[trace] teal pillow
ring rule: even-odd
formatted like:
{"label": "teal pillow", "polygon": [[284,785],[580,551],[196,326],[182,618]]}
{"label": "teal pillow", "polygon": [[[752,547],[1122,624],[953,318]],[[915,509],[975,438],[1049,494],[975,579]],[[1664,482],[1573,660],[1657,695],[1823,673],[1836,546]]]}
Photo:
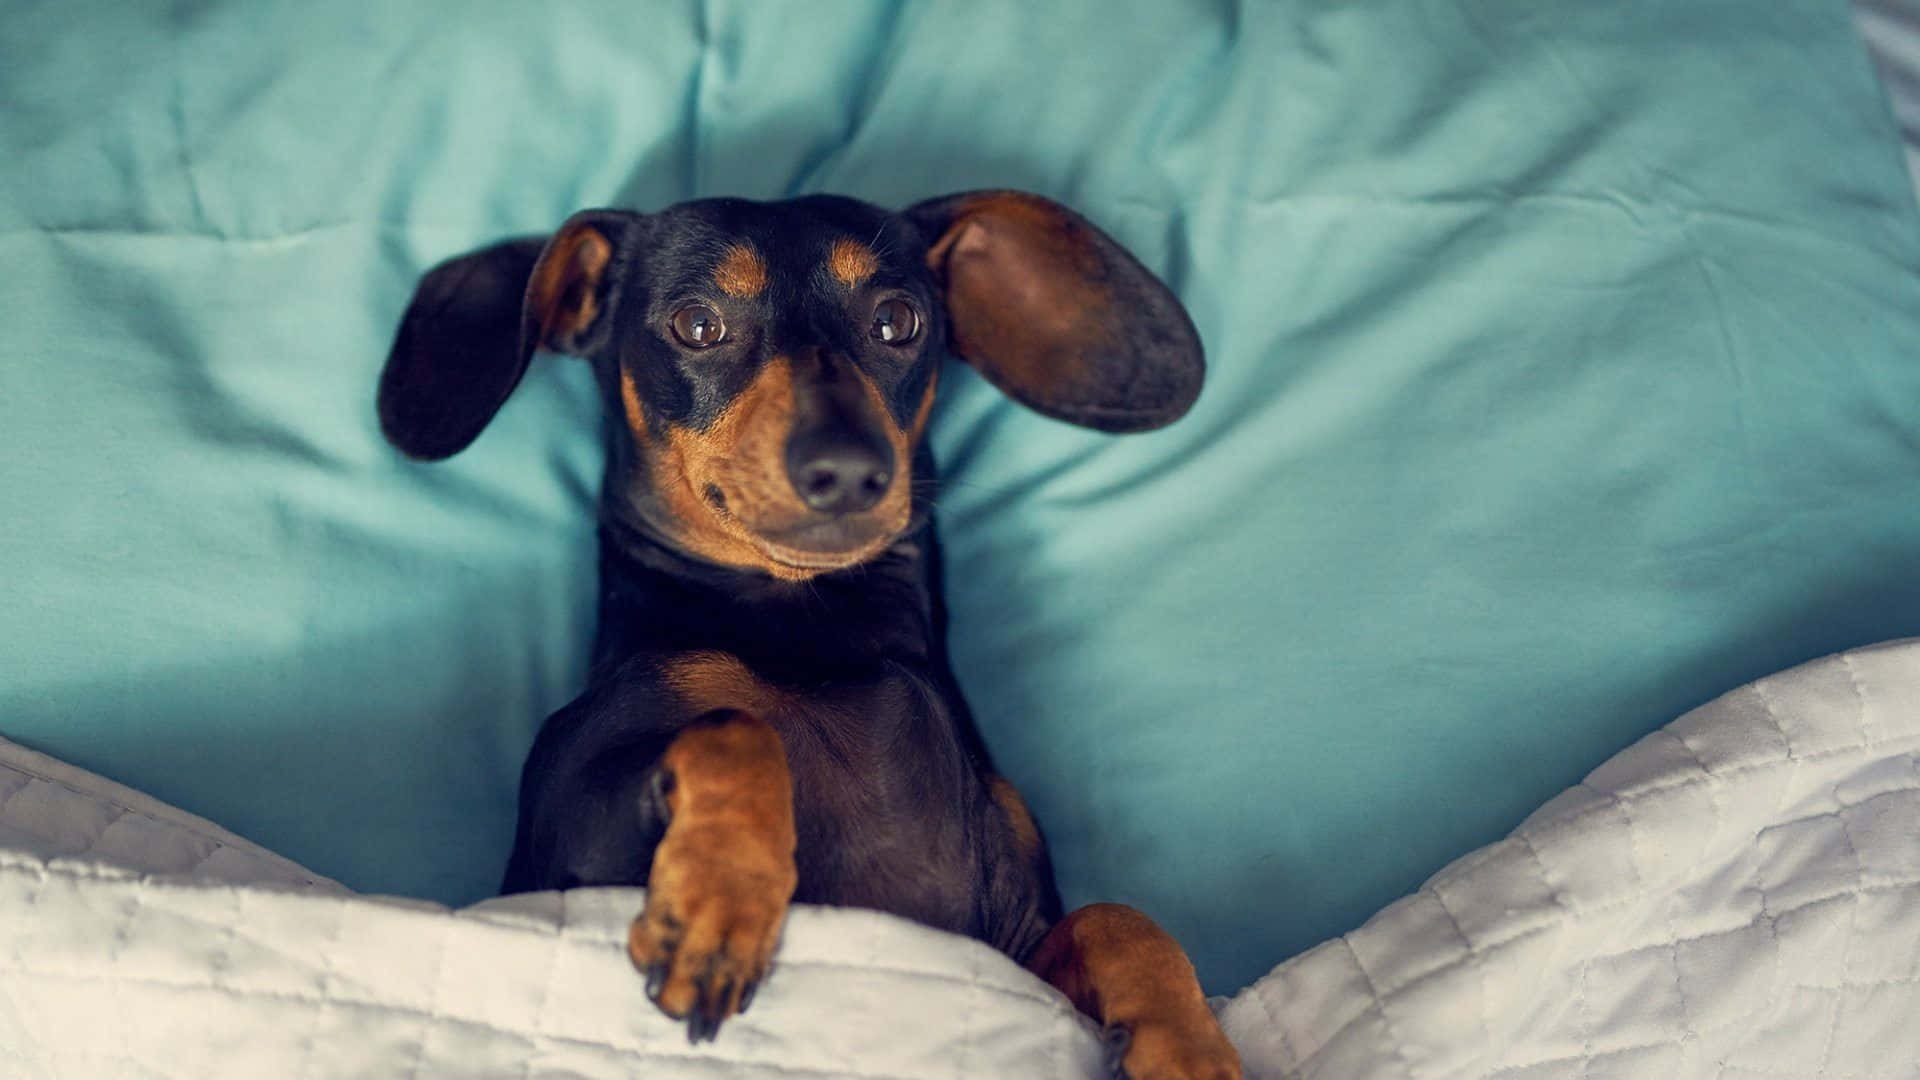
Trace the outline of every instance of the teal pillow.
{"label": "teal pillow", "polygon": [[1155,434],[1114,439],[1041,420],[953,371],[935,421],[955,661],[994,751],[1047,827],[1066,898],[1134,901],[1187,942],[1210,989],[1228,991],[1310,943],[1345,930],[1670,716],[1750,677],[1844,646],[1920,632],[1920,234],[1886,109],[1841,7],[1823,0],[1299,0],[1238,6],[1148,3],[1076,13],[1011,3],[793,5],[608,3],[520,10],[346,0],[329,4],[212,4],[172,13],[17,4],[0,44],[0,431],[5,431],[0,733],[176,802],[358,888],[465,902],[491,890],[505,856],[520,760],[542,716],[578,692],[591,626],[599,416],[584,365],[547,357],[476,445],[442,466],[404,463],[378,438],[371,395],[390,333],[418,272],[440,258],[601,203],[651,208],[695,195],[839,191],[893,204],[974,186],[1024,186],[1075,204],[1178,288],[1210,348],[1210,383],[1189,419]]}

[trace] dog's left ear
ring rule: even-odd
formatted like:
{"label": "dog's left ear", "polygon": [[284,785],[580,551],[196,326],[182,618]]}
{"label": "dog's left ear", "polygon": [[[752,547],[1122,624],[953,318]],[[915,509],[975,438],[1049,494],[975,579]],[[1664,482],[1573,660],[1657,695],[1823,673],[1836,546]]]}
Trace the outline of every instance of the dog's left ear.
{"label": "dog's left ear", "polygon": [[1182,416],[1197,397],[1205,374],[1202,347],[1192,322],[1177,298],[1124,248],[1070,208],[1024,191],[972,191],[919,203],[904,213],[928,240],[927,263],[943,288],[952,349],[1008,395],[1045,415],[1109,432],[1139,431],[1162,426]]}

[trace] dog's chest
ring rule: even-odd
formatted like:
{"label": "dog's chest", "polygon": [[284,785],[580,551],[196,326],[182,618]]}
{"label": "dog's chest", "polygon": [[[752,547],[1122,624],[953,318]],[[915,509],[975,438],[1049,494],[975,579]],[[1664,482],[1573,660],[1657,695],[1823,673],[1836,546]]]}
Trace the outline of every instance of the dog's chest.
{"label": "dog's chest", "polygon": [[876,678],[783,694],[767,717],[783,737],[794,783],[799,881],[796,900],[885,910],[956,932],[974,932],[981,854],[979,814],[984,782],[959,741],[950,710],[930,680],[902,666],[891,666]]}

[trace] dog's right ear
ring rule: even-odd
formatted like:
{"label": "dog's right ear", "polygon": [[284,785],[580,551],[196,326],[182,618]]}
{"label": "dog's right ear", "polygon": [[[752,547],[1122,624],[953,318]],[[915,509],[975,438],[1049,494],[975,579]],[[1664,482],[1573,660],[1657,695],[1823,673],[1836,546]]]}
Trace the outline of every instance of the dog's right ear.
{"label": "dog's right ear", "polygon": [[638,214],[592,209],[571,216],[551,238],[514,239],[441,263],[422,277],[402,321],[378,386],[378,410],[382,431],[394,446],[415,459],[440,460],[468,446],[507,400],[538,348],[573,354],[591,354],[610,336],[612,311],[628,259],[626,255]]}

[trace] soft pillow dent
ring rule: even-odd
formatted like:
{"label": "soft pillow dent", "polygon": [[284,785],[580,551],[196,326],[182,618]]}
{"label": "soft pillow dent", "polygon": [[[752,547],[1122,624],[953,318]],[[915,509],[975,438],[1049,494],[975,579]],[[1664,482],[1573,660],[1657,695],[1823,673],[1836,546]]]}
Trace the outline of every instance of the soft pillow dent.
{"label": "soft pillow dent", "polygon": [[474,447],[442,466],[408,464],[378,438],[372,396],[387,340],[418,272],[439,259],[598,204],[651,208],[696,195],[839,191],[896,205],[965,187],[1023,186],[1069,202],[1123,240],[1182,293],[1210,350],[1209,384],[1189,419],[1155,434],[1112,439],[1038,418],[955,370],[935,421],[956,664],[995,753],[1047,827],[1066,899],[1134,902],[1184,939],[1211,990],[1227,991],[1370,914],[1668,717],[1745,680],[1830,651],[1920,630],[1920,235],[1887,110],[1842,7],[1822,0],[1294,0],[1232,7],[1151,3],[1070,13],[1018,3],[840,5],[833,20],[797,6],[598,3],[545,10],[351,2],[211,5],[177,15],[40,2],[11,12],[0,56],[0,431],[5,431],[0,733],[173,802],[357,888],[471,902],[498,880],[522,756],[541,717],[577,692],[592,621],[598,420],[585,366],[546,357]]}

